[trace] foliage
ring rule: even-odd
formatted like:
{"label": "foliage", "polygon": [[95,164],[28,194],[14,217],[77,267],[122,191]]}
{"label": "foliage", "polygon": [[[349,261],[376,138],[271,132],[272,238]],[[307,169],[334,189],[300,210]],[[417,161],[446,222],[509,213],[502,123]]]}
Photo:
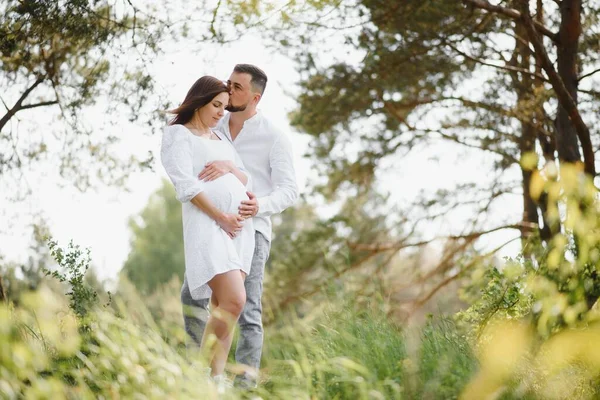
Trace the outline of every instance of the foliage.
{"label": "foliage", "polygon": [[[266,329],[262,381],[258,388],[242,393],[232,389],[225,398],[245,398],[252,396],[277,399],[302,398],[370,399],[375,398],[480,398],[486,394],[497,393],[505,399],[592,398],[597,394],[597,372],[600,365],[600,356],[594,345],[600,337],[596,323],[584,329],[567,329],[542,342],[536,340],[530,325],[516,320],[505,322],[495,319],[487,325],[473,350],[454,324],[448,319],[433,317],[422,327],[398,327],[386,317],[386,304],[379,301],[354,301],[346,291],[345,295],[314,303],[302,317],[292,312],[279,314],[277,321]],[[37,291],[27,294],[17,307],[1,307],[0,312],[0,365],[3,369],[0,386],[7,398],[30,397],[43,394],[64,397],[90,398],[124,396],[195,398],[200,392],[213,397],[215,389],[200,372],[202,364],[196,360],[186,360],[177,342],[167,342],[174,320],[180,318],[180,310],[171,316],[166,306],[161,317],[154,316],[146,307],[147,298],[138,295],[133,287],[125,287],[115,295],[112,308],[93,308],[93,322],[88,332],[79,331],[76,317],[63,299],[42,285]],[[163,302],[178,304],[177,282],[161,293]],[[159,318],[172,318],[173,322],[162,324]]]}
{"label": "foliage", "polygon": [[182,211],[181,204],[176,198],[172,184],[164,179],[162,185],[150,198],[147,205],[138,216],[130,218],[129,225],[132,235],[130,252],[121,271],[142,294],[150,294],[160,286],[175,277],[182,281],[185,268],[181,215]]}
{"label": "foliage", "polygon": [[[144,63],[160,50],[159,42],[165,33],[165,23],[155,17],[151,8],[140,10],[130,4],[123,7],[106,0],[71,0],[65,1],[35,0],[6,0],[0,7],[0,86],[6,111],[0,120],[0,146],[5,150],[0,158],[0,177],[7,178],[50,157],[56,157],[59,173],[81,190],[99,181],[107,183],[122,183],[123,176],[140,167],[146,166],[148,160],[132,158],[124,161],[111,151],[118,138],[114,135],[99,136],[99,127],[114,125],[117,121],[111,117],[120,115],[121,123],[129,107],[131,121],[150,122],[156,118],[147,109],[149,98],[156,96],[152,78],[146,70]],[[107,107],[100,122],[89,118],[97,106]],[[141,63],[128,61],[122,55],[134,51]],[[18,138],[28,129],[28,140],[24,142]]]}
{"label": "foliage", "polygon": [[74,315],[63,308],[60,297],[43,287],[38,292],[27,295],[22,308],[10,310],[6,307],[0,308],[0,366],[3,372],[0,378],[0,389],[5,399],[27,398],[79,398],[84,399],[144,396],[148,398],[196,398],[199,392],[211,396],[216,396],[216,388],[207,382],[207,377],[202,375],[162,340],[157,332],[115,315],[105,310],[95,310],[95,320],[90,333],[79,334]]}
{"label": "foliage", "polygon": [[[466,285],[460,289],[462,299],[470,305],[468,309],[460,312],[455,316],[467,333],[471,341],[475,341],[485,329],[489,323],[497,319],[517,319],[526,316],[530,313],[533,302],[530,294],[524,291],[524,274],[526,269],[522,266],[528,261],[507,260],[501,271],[495,266],[484,264],[475,269]],[[534,270],[530,267],[526,270]]]}
{"label": "foliage", "polygon": [[31,243],[29,247],[29,256],[26,263],[8,262],[4,263],[0,254],[0,285],[4,292],[7,301],[17,302],[23,293],[37,288],[43,280],[43,270],[48,267],[50,261],[50,257],[47,246],[47,237],[51,234],[47,224],[43,219],[32,225],[32,234]]}
{"label": "foliage", "polygon": [[507,261],[501,270],[496,269],[478,270],[473,274],[471,285],[464,290],[465,300],[473,302],[471,308],[458,317],[482,330],[486,323],[496,318],[515,319],[524,316],[533,317],[539,336],[546,337],[566,327],[575,327],[595,320],[596,316],[592,309],[600,291],[596,278],[598,265],[600,261],[600,238],[597,224],[600,219],[600,211],[598,193],[590,178],[585,175],[580,165],[565,164],[560,172],[561,179],[557,179],[558,171],[547,169],[541,174],[534,174],[531,190],[534,197],[539,197],[542,192],[547,193],[554,207],[548,211],[553,223],[560,223],[565,227],[564,231],[555,235],[547,245],[533,239],[528,245],[533,248],[534,258],[520,258]]}
{"label": "foliage", "polygon": [[180,296],[182,281],[175,275],[171,280],[160,285],[152,292],[148,294],[142,294],[131,281],[122,275],[119,280],[118,287],[112,297],[119,300],[111,303],[113,311],[118,315],[126,316],[128,320],[139,326],[146,326],[153,331],[159,333],[163,341],[183,355],[185,353],[186,335],[183,324],[182,306]]}
{"label": "foliage", "polygon": [[402,360],[406,357],[405,345],[401,331],[376,312],[376,305],[369,311],[356,308],[350,302],[328,303],[314,309],[311,315],[299,320],[289,314],[275,330],[267,333],[268,338],[265,344],[265,367],[269,374],[265,389],[274,393],[285,390],[303,392],[319,398],[393,398],[400,395],[403,370]]}
{"label": "foliage", "polygon": [[[341,295],[351,286],[356,293],[372,292],[377,283],[374,279],[364,281],[365,275],[373,278],[373,274],[386,266],[389,260],[389,255],[352,248],[351,243],[369,243],[383,241],[392,241],[404,234],[404,226],[400,224],[392,228],[386,223],[385,198],[373,192],[369,192],[342,203],[338,214],[330,218],[322,218],[316,215],[315,208],[309,204],[299,204],[283,213],[280,217],[274,219],[274,235],[268,269],[265,279],[265,304],[270,313],[276,313],[288,307],[301,307],[304,299],[326,298]],[[357,285],[350,284],[350,276],[354,276]]]}
{"label": "foliage", "polygon": [[542,335],[549,335],[556,327],[575,326],[588,319],[588,312],[597,300],[600,293],[600,286],[597,279],[597,270],[600,260],[600,239],[598,226],[600,214],[598,191],[591,178],[584,174],[581,164],[572,165],[566,164],[561,167],[560,172],[553,169],[548,169],[533,176],[531,187],[532,196],[537,199],[544,191],[548,196],[554,206],[548,210],[549,219],[555,223],[561,222],[565,230],[554,236],[549,245],[541,250],[543,257],[535,270],[528,274],[526,283],[536,301],[532,309],[536,317],[538,332]]}
{"label": "foliage", "polygon": [[[1,325],[0,364],[5,372],[0,380],[1,389],[11,398],[45,393],[62,397],[95,398],[105,396],[131,396],[193,398],[199,391],[208,395],[215,390],[201,373],[200,360],[187,360],[182,348],[181,308],[178,297],[179,282],[175,280],[166,287],[161,287],[152,296],[141,296],[123,279],[110,308],[104,308],[88,303],[89,297],[78,295],[91,292],[75,290],[64,299],[42,284],[37,291],[25,294],[18,307],[4,307],[0,313]],[[404,381],[406,366],[421,363],[416,359],[409,362],[404,333],[387,319],[382,302],[348,302],[348,294],[310,308],[311,314],[300,319],[292,313],[279,316],[278,323],[268,328],[265,352],[264,383],[250,394],[271,398],[289,398],[293,396],[353,398],[396,397],[409,390]],[[51,252],[66,272],[59,275],[80,286],[88,264],[85,253],[71,243],[67,249],[61,249],[50,241]],[[455,337],[451,332],[438,336],[429,334],[422,336],[431,343],[423,346],[423,354],[439,350],[442,337]],[[439,386],[456,395],[460,389],[452,380],[429,383],[430,389]],[[81,330],[76,313],[84,309],[88,329]],[[230,398],[246,398],[234,390],[228,393]],[[456,375],[457,371],[439,368],[442,374]],[[412,390],[419,390],[421,380],[417,378]],[[73,307],[71,303],[76,299],[82,302],[81,307]],[[433,354],[427,354],[422,360],[433,360]],[[428,382],[435,372],[429,371]],[[433,363],[424,361],[424,368]],[[467,354],[461,350],[453,354]]]}
{"label": "foliage", "polygon": [[[284,50],[296,58],[300,78],[295,96],[299,105],[290,115],[292,125],[312,137],[309,153],[320,176],[314,180],[314,189],[328,200],[345,199],[373,189],[400,192],[386,184],[393,173],[416,174],[415,167],[402,162],[406,155],[418,149],[447,163],[476,158],[479,162],[477,170],[490,172],[475,178],[470,174],[452,177],[455,184],[442,181],[442,172],[431,179],[439,179],[440,190],[422,193],[405,207],[412,219],[427,227],[450,221],[451,231],[443,234],[460,235],[497,232],[500,228],[518,230],[524,242],[538,228],[541,240],[545,241],[562,228],[548,221],[546,196],[533,200],[528,191],[533,171],[520,164],[521,159],[534,151],[545,157],[535,168],[583,159],[589,173],[594,167],[593,148],[598,148],[598,120],[594,105],[599,95],[595,87],[598,75],[598,2],[591,2],[579,11],[577,0],[532,3],[532,15],[545,40],[541,46],[532,46],[537,35],[529,34],[525,26],[526,2],[449,1],[441,0],[393,2],[373,0],[355,0],[312,2],[289,2],[278,8],[276,2],[265,0],[242,5],[235,1],[225,2],[233,11],[245,15],[234,20],[235,26],[256,29],[280,51]],[[565,98],[552,74],[553,64],[558,64],[560,79],[570,90],[575,105],[566,119],[564,108]],[[580,44],[560,45],[558,35],[573,37]],[[513,200],[515,193],[523,197],[523,209]],[[584,121],[585,129],[575,123],[579,114]],[[572,9],[575,14],[570,20],[563,11]],[[469,214],[469,222],[464,223],[464,210]],[[543,56],[551,58],[549,63],[541,63]],[[220,32],[230,33],[226,24]],[[570,77],[565,71],[579,74]],[[587,138],[596,143],[590,147]]]}
{"label": "foliage", "polygon": [[596,303],[599,289],[596,278],[600,257],[600,239],[598,225],[600,218],[600,200],[597,189],[583,170],[583,166],[565,164],[560,172],[548,168],[533,175],[531,189],[534,199],[545,193],[556,207],[550,209],[548,215],[554,223],[559,223],[565,228],[546,245],[539,241],[530,242],[535,258],[522,257],[507,261],[502,269],[489,269],[486,273],[476,272],[462,294],[472,302],[471,308],[458,314],[459,321],[471,329],[468,337],[475,348],[482,366],[478,374],[465,389],[465,398],[479,398],[485,393],[505,392],[507,396],[542,398],[596,398],[600,389],[598,378],[598,354],[588,345],[597,339],[600,316]]}
{"label": "foliage", "polygon": [[[66,294],[69,299],[69,306],[78,318],[81,324],[81,328],[85,330],[90,330],[90,325],[89,314],[92,309],[98,306],[98,294],[94,288],[87,283],[86,274],[90,266],[91,259],[89,248],[84,251],[77,245],[74,245],[73,240],[69,243],[66,249],[61,248],[55,240],[48,238],[48,245],[51,255],[57,263],[57,267],[52,270],[45,268],[42,270],[46,276],[50,276],[67,285],[69,290]],[[110,300],[110,291],[108,295]]]}

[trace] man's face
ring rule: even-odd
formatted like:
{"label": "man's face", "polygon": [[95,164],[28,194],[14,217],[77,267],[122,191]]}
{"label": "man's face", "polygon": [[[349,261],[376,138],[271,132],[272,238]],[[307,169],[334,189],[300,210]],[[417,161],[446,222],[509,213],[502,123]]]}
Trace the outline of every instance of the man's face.
{"label": "man's face", "polygon": [[251,84],[251,75],[246,73],[241,73],[233,72],[230,76],[228,83],[230,90],[229,104],[225,109],[231,112],[235,112],[244,111],[255,98],[258,94],[253,91]]}

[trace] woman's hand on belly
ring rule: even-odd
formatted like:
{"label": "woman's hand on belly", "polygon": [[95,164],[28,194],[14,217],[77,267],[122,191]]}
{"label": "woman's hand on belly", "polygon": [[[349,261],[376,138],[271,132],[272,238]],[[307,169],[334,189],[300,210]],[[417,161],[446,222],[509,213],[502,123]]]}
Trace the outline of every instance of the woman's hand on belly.
{"label": "woman's hand on belly", "polygon": [[207,163],[205,167],[198,176],[199,180],[211,181],[216,179],[228,173],[231,173],[235,167],[232,161],[224,160],[219,160]]}
{"label": "woman's hand on belly", "polygon": [[222,213],[220,217],[216,219],[217,224],[227,233],[229,237],[233,239],[240,232],[243,227],[242,221],[243,223],[244,218],[239,215],[226,213]]}

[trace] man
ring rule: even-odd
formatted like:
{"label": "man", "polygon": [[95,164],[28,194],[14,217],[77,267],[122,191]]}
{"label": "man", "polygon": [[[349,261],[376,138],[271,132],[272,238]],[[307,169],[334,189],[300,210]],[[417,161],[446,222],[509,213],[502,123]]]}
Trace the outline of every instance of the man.
{"label": "man", "polygon": [[[222,140],[229,140],[235,148],[252,178],[253,193],[248,193],[250,199],[240,204],[240,215],[246,218],[253,217],[255,232],[255,249],[250,272],[245,281],[246,295],[246,305],[239,319],[240,334],[236,350],[236,362],[249,366],[248,372],[238,379],[239,383],[246,386],[255,386],[261,357],[263,341],[262,312],[261,298],[262,294],[264,270],[269,254],[272,231],[270,216],[281,212],[294,204],[298,196],[293,160],[292,147],[288,137],[280,131],[256,108],[266,88],[267,76],[261,69],[249,64],[237,64],[228,81],[230,88],[230,100],[227,108],[229,112],[219,123],[217,129]],[[208,314],[208,300],[196,301],[192,299],[188,287],[184,285],[181,295],[184,311],[185,328],[192,341],[191,345],[196,346],[200,345]],[[217,161],[212,163],[199,174],[200,179],[207,176],[213,179],[229,172],[227,163]]]}

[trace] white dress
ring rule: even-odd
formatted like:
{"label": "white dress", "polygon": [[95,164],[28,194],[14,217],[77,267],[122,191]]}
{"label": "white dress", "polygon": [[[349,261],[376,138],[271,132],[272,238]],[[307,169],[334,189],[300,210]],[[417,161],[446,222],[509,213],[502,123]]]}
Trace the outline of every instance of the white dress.
{"label": "white dress", "polygon": [[[172,125],[164,128],[161,149],[161,161],[176,190],[178,200],[182,202],[182,212],[185,259],[185,277],[193,299],[197,300],[210,297],[212,292],[207,284],[215,275],[239,269],[249,274],[254,248],[254,230],[251,219],[244,220],[242,231],[233,239],[210,217],[189,201],[202,191],[217,208],[226,213],[238,214],[238,207],[243,200],[249,200],[246,191],[251,190],[251,179],[232,145],[226,140],[215,140],[199,137],[182,125]],[[248,177],[248,182],[245,186],[237,177],[230,173],[208,182],[200,180],[198,176],[208,162],[217,160],[232,160]]]}

